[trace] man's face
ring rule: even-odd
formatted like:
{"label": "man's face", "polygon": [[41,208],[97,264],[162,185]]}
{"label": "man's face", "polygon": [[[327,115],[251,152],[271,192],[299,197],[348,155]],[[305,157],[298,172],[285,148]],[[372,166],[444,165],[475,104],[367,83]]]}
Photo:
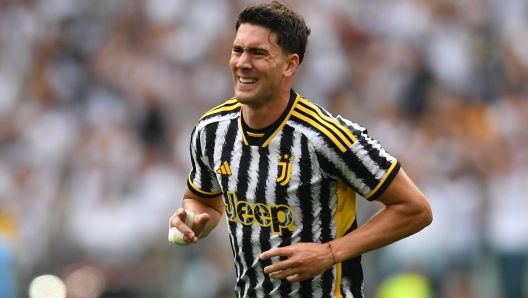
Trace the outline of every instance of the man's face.
{"label": "man's face", "polygon": [[256,25],[244,23],[240,25],[234,40],[230,62],[230,66],[233,77],[235,96],[239,102],[255,107],[259,107],[273,99],[278,93],[282,83],[284,71],[286,68],[286,57],[282,52],[281,48],[276,44],[277,38],[276,33],[270,33],[271,29]]}

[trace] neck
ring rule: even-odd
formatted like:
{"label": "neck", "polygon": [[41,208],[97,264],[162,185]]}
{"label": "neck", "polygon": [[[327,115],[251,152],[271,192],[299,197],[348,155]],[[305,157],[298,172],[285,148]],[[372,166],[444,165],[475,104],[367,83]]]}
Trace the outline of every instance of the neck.
{"label": "neck", "polygon": [[290,96],[290,87],[286,90],[282,90],[279,95],[262,105],[261,106],[243,105],[242,110],[244,120],[247,125],[253,129],[259,129],[264,128],[270,125],[280,118],[280,117],[286,108],[288,104]]}

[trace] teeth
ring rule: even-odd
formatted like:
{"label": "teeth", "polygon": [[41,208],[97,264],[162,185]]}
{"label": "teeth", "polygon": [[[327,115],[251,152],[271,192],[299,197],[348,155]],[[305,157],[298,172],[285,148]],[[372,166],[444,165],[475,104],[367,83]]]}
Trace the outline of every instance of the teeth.
{"label": "teeth", "polygon": [[246,79],[239,77],[239,80],[241,83],[250,84],[257,82],[257,79]]}

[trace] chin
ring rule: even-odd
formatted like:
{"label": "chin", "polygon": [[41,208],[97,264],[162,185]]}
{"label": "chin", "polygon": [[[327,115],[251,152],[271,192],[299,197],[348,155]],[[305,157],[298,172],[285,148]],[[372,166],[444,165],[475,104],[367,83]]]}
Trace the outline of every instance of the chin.
{"label": "chin", "polygon": [[238,102],[243,103],[241,104],[246,104],[250,103],[254,101],[255,96],[254,94],[250,94],[247,92],[235,91],[235,96]]}
{"label": "chin", "polygon": [[249,105],[254,107],[257,108],[269,101],[268,96],[269,98],[269,94],[262,92],[263,90],[259,88],[254,88],[250,90],[245,90],[235,89],[235,96],[238,102],[239,102],[245,105]]}

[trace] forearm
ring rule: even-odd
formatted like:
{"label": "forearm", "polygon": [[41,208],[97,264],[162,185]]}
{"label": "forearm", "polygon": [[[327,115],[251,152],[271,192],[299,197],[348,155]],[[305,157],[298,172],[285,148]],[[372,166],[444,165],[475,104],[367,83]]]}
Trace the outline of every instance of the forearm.
{"label": "forearm", "polygon": [[340,262],[375,249],[388,245],[394,242],[411,235],[419,231],[431,223],[432,219],[432,212],[430,206],[425,197],[411,181],[402,169],[401,169],[387,189],[378,199],[379,202],[383,203],[386,207],[371,218],[363,225],[354,231],[343,237],[332,241],[332,246],[335,256],[336,262]]}
{"label": "forearm", "polygon": [[332,249],[337,263],[341,262],[362,254],[388,245],[411,235],[421,230],[430,223],[430,221],[426,207],[422,210],[410,213],[400,206],[389,206],[376,214],[363,225],[354,231],[339,239],[332,241]]}
{"label": "forearm", "polygon": [[184,195],[182,206],[185,210],[191,211],[196,214],[201,214],[205,213],[209,215],[209,220],[205,226],[199,238],[203,238],[207,236],[218,224],[222,215],[222,209],[218,210],[217,206],[213,207],[199,200],[194,199]]}

